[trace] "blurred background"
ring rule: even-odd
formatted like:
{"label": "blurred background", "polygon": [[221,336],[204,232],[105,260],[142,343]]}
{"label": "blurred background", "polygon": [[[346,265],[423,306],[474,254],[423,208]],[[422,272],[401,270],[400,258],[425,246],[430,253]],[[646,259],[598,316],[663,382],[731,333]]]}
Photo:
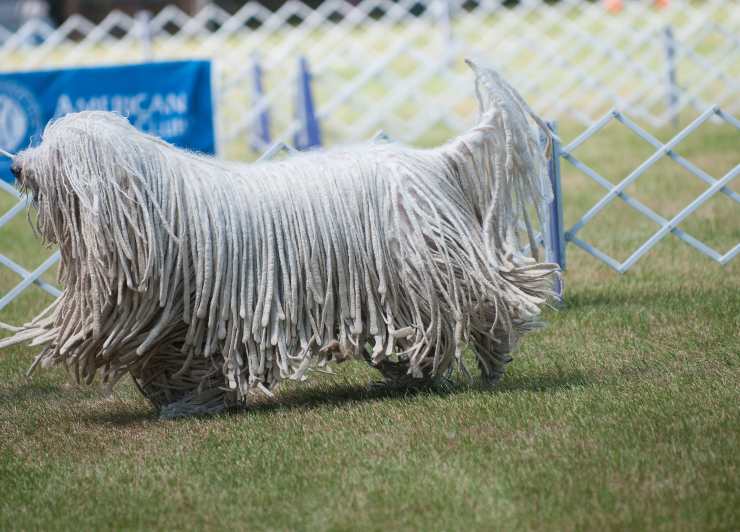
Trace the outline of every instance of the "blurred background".
{"label": "blurred background", "polygon": [[467,55],[499,68],[543,117],[573,128],[589,125],[614,106],[653,129],[686,122],[713,103],[732,113],[738,109],[740,30],[738,2],[719,0],[650,0],[558,1],[523,0],[518,2],[443,0],[427,2],[386,0],[303,2],[258,2],[187,0],[2,0],[0,15],[0,69],[5,71],[192,58],[213,59],[216,69],[216,95],[221,153],[230,158],[254,158],[274,140],[290,140],[297,132],[295,101],[302,75],[310,74],[311,95],[324,143],[363,141],[381,128],[395,139],[425,145],[436,143],[467,127],[476,116],[470,76],[462,60]]}

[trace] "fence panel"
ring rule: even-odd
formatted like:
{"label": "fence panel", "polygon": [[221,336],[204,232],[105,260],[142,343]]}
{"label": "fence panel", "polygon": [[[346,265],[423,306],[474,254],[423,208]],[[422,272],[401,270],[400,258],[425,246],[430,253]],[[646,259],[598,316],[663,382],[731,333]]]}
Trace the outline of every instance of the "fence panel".
{"label": "fence panel", "polygon": [[[20,295],[23,291],[33,284],[38,286],[50,295],[54,297],[61,295],[61,290],[55,286],[42,280],[41,276],[57,264],[61,255],[56,251],[32,271],[28,271],[22,266],[0,252],[0,264],[21,278],[18,284],[0,298],[0,311]],[[0,179],[0,191],[11,196],[16,201],[11,208],[0,217],[0,229],[7,224],[20,213],[25,213],[29,203],[28,198],[22,195],[11,185]]]}
{"label": "fence panel", "polygon": [[[736,205],[740,203],[740,195],[732,190],[729,185],[740,172],[740,162],[719,178],[715,178],[676,152],[677,145],[691,135],[696,133],[703,124],[713,119],[718,119],[740,131],[740,121],[715,105],[709,108],[666,143],[662,143],[625,114],[616,110],[610,111],[566,146],[560,147],[555,163],[551,168],[551,176],[559,178],[561,158],[607,191],[591,208],[563,233],[562,245],[569,242],[575,245],[620,273],[624,273],[666,236],[672,234],[704,255],[723,265],[729,263],[740,251],[740,241],[723,254],[677,226],[718,193],[724,194]],[[610,123],[620,123],[655,149],[653,154],[615,185],[594,169],[573,155],[574,150],[594,137]],[[625,191],[659,161],[667,157],[671,159],[685,170],[710,186],[668,220]],[[578,233],[601,212],[617,198],[656,224],[659,228],[623,261],[619,261],[594,245],[579,237]]]}

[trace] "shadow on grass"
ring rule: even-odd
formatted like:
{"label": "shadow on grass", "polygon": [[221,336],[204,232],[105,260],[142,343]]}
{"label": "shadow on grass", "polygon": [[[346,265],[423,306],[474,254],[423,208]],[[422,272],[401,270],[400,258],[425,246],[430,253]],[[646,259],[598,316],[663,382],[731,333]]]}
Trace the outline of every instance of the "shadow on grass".
{"label": "shadow on grass", "polygon": [[[351,408],[354,404],[436,396],[440,397],[453,396],[466,393],[551,393],[589,385],[589,379],[582,372],[532,375],[513,375],[506,377],[495,388],[489,388],[476,381],[470,384],[458,383],[443,387],[438,386],[416,389],[409,389],[386,386],[374,387],[353,383],[335,383],[328,386],[321,384],[283,391],[274,399],[260,397],[247,408],[239,408],[211,416],[196,416],[202,419],[211,417],[215,419],[224,417],[261,415],[282,411],[315,409],[341,406]],[[155,422],[159,419],[153,408],[94,413],[82,417],[85,421],[95,424],[109,424],[120,426]],[[179,418],[168,422],[182,422],[190,418]]]}
{"label": "shadow on grass", "polygon": [[567,297],[561,308],[562,311],[571,311],[594,308],[604,308],[613,310],[624,306],[647,305],[651,306],[662,303],[667,299],[677,299],[684,297],[687,301],[691,299],[689,295],[683,293],[641,287],[640,290],[630,290],[626,288],[619,291],[587,290],[582,290]]}
{"label": "shadow on grass", "polygon": [[26,381],[12,387],[3,387],[0,391],[0,403],[6,403],[45,400],[48,398],[60,398],[81,397],[88,398],[95,392],[91,391],[83,391],[85,388],[78,386],[68,386],[47,382],[41,382],[28,379],[24,379]]}
{"label": "shadow on grass", "polygon": [[107,425],[121,428],[156,424],[161,422],[158,413],[146,402],[146,406],[131,408],[127,405],[126,407],[102,412],[97,411],[81,415],[81,420],[92,425]]}
{"label": "shadow on grass", "polygon": [[532,375],[523,374],[507,376],[491,391],[500,393],[507,392],[513,393],[520,392],[527,392],[550,393],[591,385],[591,381],[586,373],[579,371],[565,372],[555,372]]}

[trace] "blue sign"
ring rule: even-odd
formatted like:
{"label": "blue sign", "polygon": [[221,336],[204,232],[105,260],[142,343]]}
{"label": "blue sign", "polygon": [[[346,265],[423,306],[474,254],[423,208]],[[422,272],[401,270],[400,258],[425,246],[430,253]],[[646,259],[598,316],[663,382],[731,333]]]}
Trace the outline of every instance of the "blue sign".
{"label": "blue sign", "polygon": [[[178,146],[200,152],[214,154],[216,149],[211,86],[211,65],[209,61],[176,61],[117,66],[6,73],[0,73],[0,148],[15,154],[40,139],[45,125],[51,120],[73,112],[88,110],[104,110],[116,112],[128,118],[133,125],[143,131],[160,137]],[[0,160],[0,178],[12,182],[13,177],[9,170],[10,161],[3,156]]]}

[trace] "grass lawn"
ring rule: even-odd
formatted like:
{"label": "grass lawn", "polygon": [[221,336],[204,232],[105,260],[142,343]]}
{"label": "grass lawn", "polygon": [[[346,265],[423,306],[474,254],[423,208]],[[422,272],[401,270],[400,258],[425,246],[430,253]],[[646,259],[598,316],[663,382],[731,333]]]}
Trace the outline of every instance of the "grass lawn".
{"label": "grass lawn", "polygon": [[[37,349],[12,347],[0,355],[0,529],[237,529],[362,530],[661,529],[665,530],[736,529],[740,514],[740,259],[722,268],[671,236],[663,241],[623,277],[570,245],[566,304],[558,311],[547,311],[548,328],[526,338],[500,386],[493,392],[462,385],[449,393],[402,394],[367,390],[367,381],[378,377],[360,363],[338,366],[336,377],[322,376],[305,385],[285,387],[276,402],[264,402],[241,414],[161,422],[128,381],[107,400],[98,388],[70,384],[63,369],[41,370],[30,380],[23,375]],[[627,191],[668,218],[707,187],[667,160]],[[622,260],[657,228],[632,211],[615,205],[594,219],[581,235]],[[623,130],[611,127],[575,153],[615,182],[632,170],[650,152]],[[717,178],[740,161],[740,134],[730,129],[709,124],[678,147],[679,152]],[[740,240],[740,208],[726,197],[716,197],[680,227],[724,251]],[[565,201],[568,226],[598,198],[602,191],[564,166]],[[21,218],[0,232],[0,247],[32,269],[42,258]],[[0,314],[0,320],[17,324],[49,302],[35,288]],[[0,276],[0,294],[17,280],[5,271]]]}

